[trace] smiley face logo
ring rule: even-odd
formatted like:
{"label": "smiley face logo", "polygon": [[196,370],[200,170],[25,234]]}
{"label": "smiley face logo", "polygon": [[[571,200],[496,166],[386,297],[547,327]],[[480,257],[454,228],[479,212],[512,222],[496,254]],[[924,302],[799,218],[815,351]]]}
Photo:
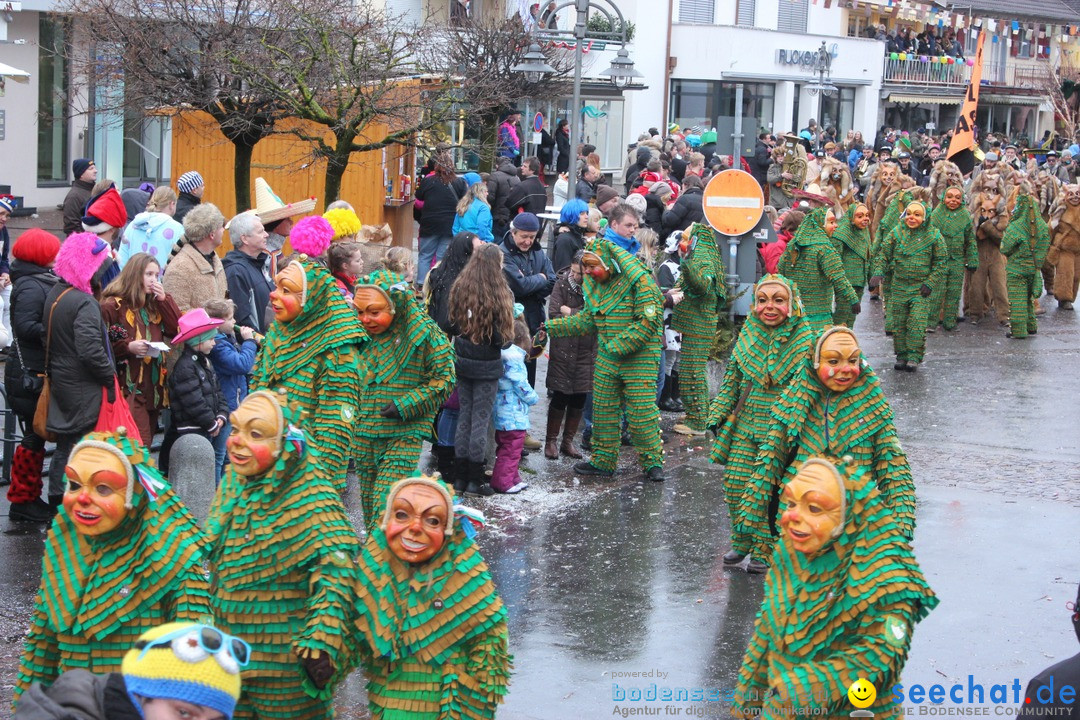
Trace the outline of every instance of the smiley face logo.
{"label": "smiley face logo", "polygon": [[848,697],[851,704],[857,708],[863,709],[868,707],[873,704],[876,698],[876,688],[871,682],[864,678],[859,678],[848,688]]}

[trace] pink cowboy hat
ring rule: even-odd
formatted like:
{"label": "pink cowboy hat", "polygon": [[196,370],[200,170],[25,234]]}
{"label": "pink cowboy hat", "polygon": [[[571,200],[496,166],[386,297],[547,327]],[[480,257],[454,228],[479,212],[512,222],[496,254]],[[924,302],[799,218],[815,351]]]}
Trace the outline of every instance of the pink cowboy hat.
{"label": "pink cowboy hat", "polygon": [[178,322],[179,332],[172,340],[172,346],[178,346],[190,339],[207,332],[223,324],[224,320],[210,318],[204,309],[196,308],[189,311],[180,317]]}

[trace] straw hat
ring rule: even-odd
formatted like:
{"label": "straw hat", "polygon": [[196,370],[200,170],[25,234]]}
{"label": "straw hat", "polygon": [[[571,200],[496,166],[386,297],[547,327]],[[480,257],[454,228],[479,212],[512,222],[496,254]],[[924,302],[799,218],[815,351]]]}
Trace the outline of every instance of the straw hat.
{"label": "straw hat", "polygon": [[312,197],[295,203],[286,204],[273,192],[265,180],[258,176],[255,180],[255,196],[256,204],[255,211],[264,224],[282,220],[286,218],[310,213],[314,210],[316,203],[316,198]]}

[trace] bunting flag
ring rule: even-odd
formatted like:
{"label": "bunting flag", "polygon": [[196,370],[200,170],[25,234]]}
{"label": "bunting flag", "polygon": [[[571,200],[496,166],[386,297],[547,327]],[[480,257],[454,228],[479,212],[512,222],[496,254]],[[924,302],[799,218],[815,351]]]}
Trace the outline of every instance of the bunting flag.
{"label": "bunting flag", "polygon": [[974,132],[983,65],[985,31],[980,31],[969,83],[964,99],[961,112],[958,116],[946,157],[958,166],[965,175],[969,174],[974,168],[976,160],[973,150],[976,146]]}

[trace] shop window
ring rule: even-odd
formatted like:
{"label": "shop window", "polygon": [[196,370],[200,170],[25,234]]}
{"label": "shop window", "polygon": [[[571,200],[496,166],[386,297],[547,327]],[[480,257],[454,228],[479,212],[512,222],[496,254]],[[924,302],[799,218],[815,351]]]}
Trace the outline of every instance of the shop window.
{"label": "shop window", "polygon": [[68,179],[69,151],[69,125],[66,112],[68,98],[69,68],[64,55],[68,37],[68,27],[65,21],[40,13],[39,20],[38,111],[38,123],[37,138],[38,158],[37,177],[39,184],[66,183]]}
{"label": "shop window", "polygon": [[713,24],[714,18],[715,0],[681,0],[679,7],[679,23],[702,24]]}
{"label": "shop window", "polygon": [[671,84],[671,121],[676,123],[685,129],[695,125],[711,125],[714,116],[713,107],[715,100],[715,94],[712,81],[673,80]]}

